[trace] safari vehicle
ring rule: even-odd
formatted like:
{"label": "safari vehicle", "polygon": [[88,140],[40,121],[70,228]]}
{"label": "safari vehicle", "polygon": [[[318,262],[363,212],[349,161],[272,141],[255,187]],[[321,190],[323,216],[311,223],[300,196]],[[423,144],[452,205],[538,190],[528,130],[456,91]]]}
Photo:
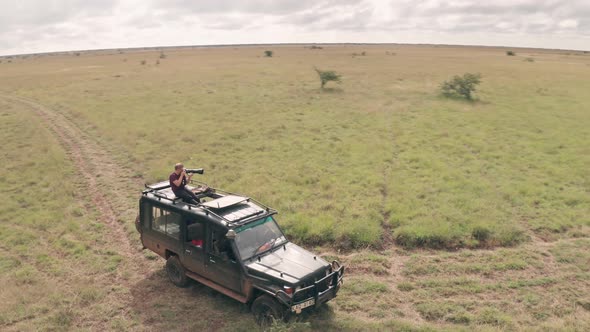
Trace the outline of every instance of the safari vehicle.
{"label": "safari vehicle", "polygon": [[285,319],[292,313],[298,314],[307,308],[317,307],[335,297],[343,281],[344,268],[337,260],[330,263],[286,239],[275,219],[276,211],[250,198],[218,189],[209,188],[205,183],[193,181],[187,187],[198,195],[200,200],[199,204],[188,204],[176,198],[167,181],[146,186],[139,202],[140,213],[135,223],[143,246],[166,259],[166,270],[171,283],[183,288],[193,279],[243,303],[250,305],[258,323],[264,324],[276,319]]}

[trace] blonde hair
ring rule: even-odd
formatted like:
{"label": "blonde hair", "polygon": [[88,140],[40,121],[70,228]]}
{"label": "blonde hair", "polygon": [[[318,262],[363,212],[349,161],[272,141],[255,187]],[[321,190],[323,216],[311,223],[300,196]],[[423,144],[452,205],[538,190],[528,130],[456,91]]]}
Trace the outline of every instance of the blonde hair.
{"label": "blonde hair", "polygon": [[176,163],[174,167],[175,170],[179,170],[178,169],[183,167],[184,165],[181,163]]}

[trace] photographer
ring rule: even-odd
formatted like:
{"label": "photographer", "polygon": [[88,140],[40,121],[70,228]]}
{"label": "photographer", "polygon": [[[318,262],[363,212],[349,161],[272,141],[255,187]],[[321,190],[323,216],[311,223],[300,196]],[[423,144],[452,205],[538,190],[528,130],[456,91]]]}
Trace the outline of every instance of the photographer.
{"label": "photographer", "polygon": [[175,171],[169,175],[169,179],[171,188],[174,193],[176,197],[181,198],[187,203],[194,204],[199,204],[199,200],[197,196],[190,190],[186,188],[186,184],[192,179],[193,174],[187,175],[187,174],[182,163],[177,163],[174,167]]}

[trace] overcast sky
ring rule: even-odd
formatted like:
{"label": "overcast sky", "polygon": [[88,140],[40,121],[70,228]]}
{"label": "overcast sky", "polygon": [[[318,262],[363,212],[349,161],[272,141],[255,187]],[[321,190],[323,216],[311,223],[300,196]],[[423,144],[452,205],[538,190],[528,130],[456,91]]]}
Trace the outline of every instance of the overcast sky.
{"label": "overcast sky", "polygon": [[515,46],[590,50],[590,0],[457,0],[451,1],[431,0],[191,0],[0,0],[0,55],[72,50],[153,46],[268,43],[354,42],[359,43],[422,43]]}

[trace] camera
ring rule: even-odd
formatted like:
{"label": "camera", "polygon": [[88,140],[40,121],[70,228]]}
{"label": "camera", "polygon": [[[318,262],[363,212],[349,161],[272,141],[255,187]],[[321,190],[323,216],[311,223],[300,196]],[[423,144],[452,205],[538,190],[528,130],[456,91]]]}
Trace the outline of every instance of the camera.
{"label": "camera", "polygon": [[195,174],[193,173],[200,174],[204,174],[204,169],[202,168],[199,168],[195,169],[184,169],[184,171],[188,174]]}

